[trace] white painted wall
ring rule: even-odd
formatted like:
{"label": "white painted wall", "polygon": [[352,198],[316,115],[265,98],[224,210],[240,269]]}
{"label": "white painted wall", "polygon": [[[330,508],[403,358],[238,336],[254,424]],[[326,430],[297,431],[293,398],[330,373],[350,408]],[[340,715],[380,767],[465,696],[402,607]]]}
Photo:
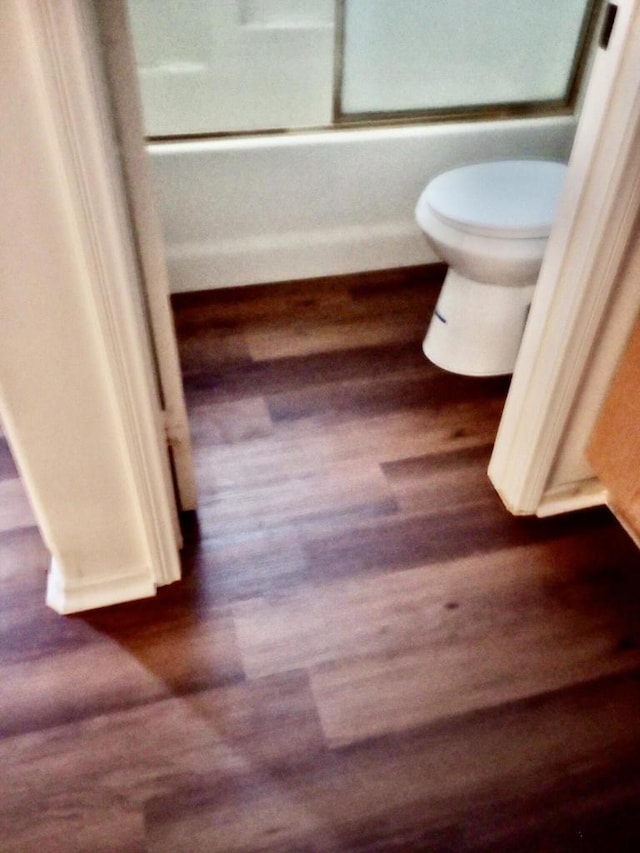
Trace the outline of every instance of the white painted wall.
{"label": "white painted wall", "polygon": [[329,275],[425,263],[436,260],[413,219],[414,206],[422,189],[433,175],[466,162],[514,157],[568,160],[577,121],[572,116],[535,119],[439,124],[176,143],[151,144],[149,148],[168,249],[171,290],[175,292]]}

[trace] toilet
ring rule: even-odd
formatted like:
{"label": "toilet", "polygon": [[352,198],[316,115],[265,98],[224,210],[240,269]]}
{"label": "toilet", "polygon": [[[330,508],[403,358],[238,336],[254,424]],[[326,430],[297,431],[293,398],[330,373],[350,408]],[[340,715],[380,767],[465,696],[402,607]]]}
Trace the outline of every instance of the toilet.
{"label": "toilet", "polygon": [[493,376],[513,372],[535,285],[554,218],[566,171],[565,164],[539,160],[512,160],[472,164],[448,171],[432,179],[419,198],[415,212],[416,220],[435,252],[449,267],[423,346],[424,354],[435,364],[449,371],[470,376]]}

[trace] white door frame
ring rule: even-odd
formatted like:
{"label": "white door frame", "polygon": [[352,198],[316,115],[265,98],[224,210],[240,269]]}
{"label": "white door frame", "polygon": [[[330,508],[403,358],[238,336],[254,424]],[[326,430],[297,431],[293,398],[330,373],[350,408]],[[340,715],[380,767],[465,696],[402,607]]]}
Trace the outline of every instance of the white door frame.
{"label": "white door frame", "polygon": [[189,426],[170,301],[166,249],[156,209],[149,159],[146,147],[138,79],[132,38],[129,25],[126,0],[98,0],[94,5],[103,51],[104,68],[109,91],[114,133],[118,143],[137,252],[140,273],[164,415],[166,437],[170,448],[181,511],[195,510],[197,501]]}
{"label": "white door frame", "polygon": [[0,314],[0,405],[6,432],[52,560],[46,601],[59,612],[68,613],[154,594],[156,586],[180,579],[179,531],[163,423],[140,296],[140,284],[123,179],[109,111],[109,96],[103,75],[93,5],[83,0],[2,0],[3,75],[0,84],[4,127],[3,160],[2,262],[5,273]]}
{"label": "white door frame", "polygon": [[640,0],[619,0],[617,17],[608,50],[598,49],[569,165],[566,186],[538,282],[529,319],[490,464],[489,477],[512,513],[545,515],[607,502],[606,490],[580,461],[572,471],[566,457],[582,458],[595,418],[640,306],[640,286],[626,259],[637,237],[637,217],[640,210]]}

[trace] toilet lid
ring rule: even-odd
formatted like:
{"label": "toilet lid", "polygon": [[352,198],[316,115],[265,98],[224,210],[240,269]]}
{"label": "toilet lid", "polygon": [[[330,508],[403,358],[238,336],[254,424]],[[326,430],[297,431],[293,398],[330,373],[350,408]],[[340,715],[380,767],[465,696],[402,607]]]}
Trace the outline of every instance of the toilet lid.
{"label": "toilet lid", "polygon": [[527,161],[497,161],[466,166],[443,173],[429,183],[420,201],[428,206],[432,213],[447,224],[473,234],[520,238],[548,237],[551,229],[567,166],[557,162],[531,160]]}

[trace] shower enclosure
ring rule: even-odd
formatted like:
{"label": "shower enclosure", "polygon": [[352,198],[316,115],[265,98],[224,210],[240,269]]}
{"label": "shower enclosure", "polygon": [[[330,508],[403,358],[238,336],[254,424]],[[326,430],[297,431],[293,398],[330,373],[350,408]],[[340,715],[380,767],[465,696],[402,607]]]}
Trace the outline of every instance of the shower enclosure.
{"label": "shower enclosure", "polygon": [[215,134],[342,125],[357,122],[474,116],[544,114],[573,108],[599,3],[595,0],[447,0],[281,0],[130,0],[131,19],[138,59],[148,134],[153,137],[199,134]]}
{"label": "shower enclosure", "polygon": [[150,152],[167,244],[172,291],[181,291],[338,274],[427,263],[436,260],[413,221],[413,209],[420,192],[433,175],[466,162],[488,159],[537,158],[566,161],[572,146],[584,80],[592,54],[594,23],[602,4],[596,0],[448,0],[184,0],[129,0],[128,6],[136,50]]}

